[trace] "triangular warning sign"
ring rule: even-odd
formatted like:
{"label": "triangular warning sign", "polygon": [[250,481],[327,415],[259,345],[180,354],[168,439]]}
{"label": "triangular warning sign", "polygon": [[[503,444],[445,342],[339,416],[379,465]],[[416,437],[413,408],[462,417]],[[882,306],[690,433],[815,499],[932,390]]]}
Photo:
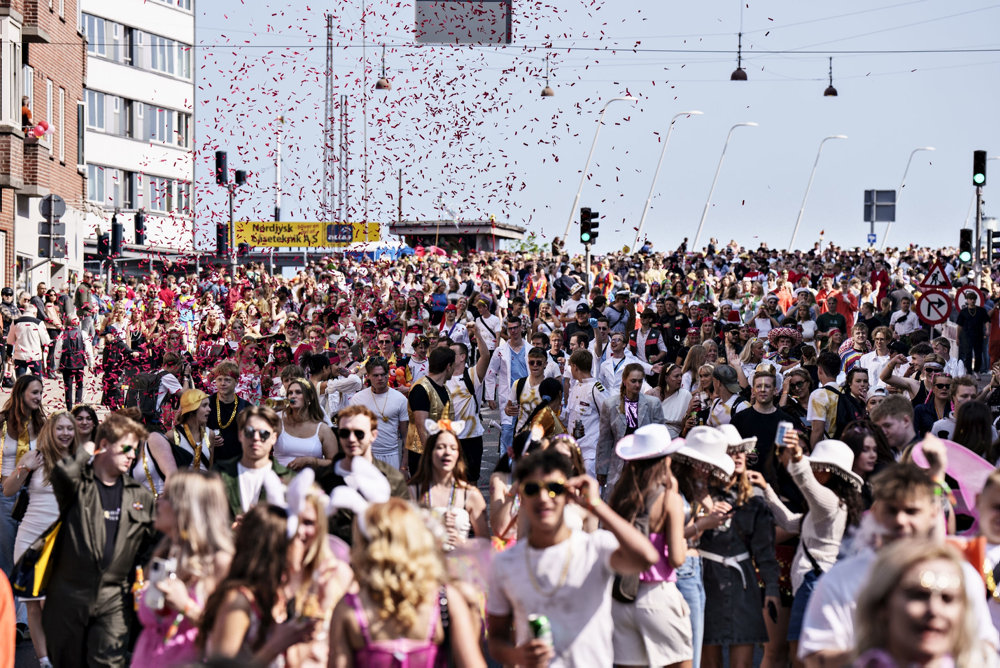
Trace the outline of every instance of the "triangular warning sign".
{"label": "triangular warning sign", "polygon": [[944,266],[938,258],[935,262],[922,282],[920,287],[927,288],[947,288],[952,286],[944,269]]}

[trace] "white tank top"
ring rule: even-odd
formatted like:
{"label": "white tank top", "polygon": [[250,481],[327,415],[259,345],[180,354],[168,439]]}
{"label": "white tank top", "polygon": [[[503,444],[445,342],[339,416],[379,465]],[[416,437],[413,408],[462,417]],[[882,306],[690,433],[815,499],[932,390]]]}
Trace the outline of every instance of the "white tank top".
{"label": "white tank top", "polygon": [[[0,466],[0,476],[5,477],[12,474],[16,465],[16,459],[18,440],[16,436],[8,433],[5,437],[2,446],[2,466]],[[36,439],[29,440],[29,450],[34,450],[36,447]]]}
{"label": "white tank top", "polygon": [[319,435],[321,424],[317,425],[316,432],[312,436],[301,438],[290,435],[285,429],[282,415],[282,431],[279,435],[275,445],[274,452],[275,458],[279,464],[286,466],[293,460],[299,457],[312,457],[323,458],[322,445]]}

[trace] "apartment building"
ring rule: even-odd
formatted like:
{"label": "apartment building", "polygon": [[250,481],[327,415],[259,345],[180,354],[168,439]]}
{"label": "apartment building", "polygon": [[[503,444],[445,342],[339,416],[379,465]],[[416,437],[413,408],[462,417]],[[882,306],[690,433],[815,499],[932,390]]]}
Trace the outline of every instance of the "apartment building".
{"label": "apartment building", "polygon": [[[112,213],[118,210],[118,221],[124,224],[125,256],[139,257],[182,252],[193,249],[193,222],[192,203],[194,120],[194,25],[193,0],[81,0],[80,24],[87,41],[87,75],[85,92],[85,141],[84,160],[87,179],[86,199],[89,203],[88,238],[93,240],[99,231],[109,231]],[[145,212],[145,238],[137,239],[134,224],[137,209]]]}
{"label": "apartment building", "polygon": [[[83,241],[86,218],[86,182],[78,120],[82,115],[83,85],[86,74],[85,46],[77,25],[77,0],[0,0],[0,285],[32,290],[40,282],[60,286],[78,281],[83,269]],[[51,258],[39,246],[40,200],[47,195],[58,195],[67,205],[61,220],[66,226],[66,257]],[[30,129],[43,122],[51,131],[37,138]]]}

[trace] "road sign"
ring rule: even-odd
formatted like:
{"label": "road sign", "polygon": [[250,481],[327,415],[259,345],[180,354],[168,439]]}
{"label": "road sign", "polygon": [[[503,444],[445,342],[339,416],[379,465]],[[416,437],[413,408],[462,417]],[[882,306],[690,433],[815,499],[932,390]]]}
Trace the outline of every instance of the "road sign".
{"label": "road sign", "polygon": [[966,285],[958,289],[954,301],[955,309],[958,310],[965,308],[966,300],[966,296],[974,296],[976,306],[983,307],[985,303],[984,295],[980,289],[973,285]]}
{"label": "road sign", "polygon": [[922,294],[916,303],[916,310],[920,320],[929,325],[935,325],[940,324],[946,321],[950,315],[952,307],[951,301],[945,293],[936,289],[929,289]]}
{"label": "road sign", "polygon": [[867,236],[867,242],[870,246],[875,244],[877,239],[877,235],[873,233],[869,233]]}
{"label": "road sign", "polygon": [[50,223],[46,221],[38,222],[38,234],[44,236],[62,236],[66,234],[66,224],[61,222],[53,222],[50,227]]}
{"label": "road sign", "polygon": [[924,288],[950,288],[951,284],[943,265],[938,258],[934,263],[920,285]]}
{"label": "road sign", "polygon": [[866,190],[864,194],[864,222],[894,222],[895,217],[896,194],[895,190]]}
{"label": "road sign", "polygon": [[[307,248],[345,247],[351,243],[369,242],[377,243],[381,240],[380,223],[347,223],[299,222],[240,221],[235,221],[236,244],[246,243],[251,247],[274,247]],[[328,241],[331,233],[338,241]]]}
{"label": "road sign", "polygon": [[42,217],[49,218],[51,208],[51,217],[57,219],[64,215],[66,210],[66,205],[64,200],[58,195],[49,195],[42,198],[39,203],[39,212]]}

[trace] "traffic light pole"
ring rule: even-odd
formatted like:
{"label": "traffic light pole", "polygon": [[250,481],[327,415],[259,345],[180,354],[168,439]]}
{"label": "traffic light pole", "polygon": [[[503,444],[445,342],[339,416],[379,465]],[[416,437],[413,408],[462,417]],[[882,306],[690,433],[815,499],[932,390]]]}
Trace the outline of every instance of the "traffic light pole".
{"label": "traffic light pole", "polygon": [[235,286],[235,282],[237,263],[237,251],[234,218],[234,185],[231,183],[227,183],[228,200],[229,208],[229,228],[228,233],[230,241],[231,273]]}
{"label": "traffic light pole", "polygon": [[974,266],[976,287],[981,289],[982,283],[981,237],[982,217],[982,185],[976,185],[976,210],[975,233],[975,257]]}
{"label": "traffic light pole", "polygon": [[587,298],[589,299],[591,284],[591,243],[585,243],[585,266]]}

